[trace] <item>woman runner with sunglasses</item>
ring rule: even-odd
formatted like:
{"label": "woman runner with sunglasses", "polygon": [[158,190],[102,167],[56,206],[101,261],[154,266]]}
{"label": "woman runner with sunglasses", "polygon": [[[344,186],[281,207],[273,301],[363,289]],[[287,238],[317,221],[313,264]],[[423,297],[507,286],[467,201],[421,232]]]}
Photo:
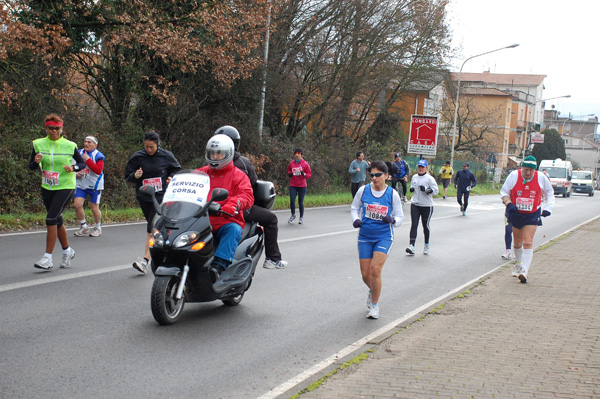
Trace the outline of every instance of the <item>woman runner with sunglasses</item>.
{"label": "woman runner with sunglasses", "polygon": [[[62,248],[62,256],[60,268],[66,268],[70,266],[72,260],[75,256],[75,252],[69,245],[66,228],[63,223],[62,213],[72,198],[76,187],[76,177],[74,172],[84,169],[86,165],[74,142],[70,141],[63,137],[63,119],[54,113],[45,117],[45,126],[46,136],[33,141],[33,149],[29,164],[30,170],[41,170],[41,193],[44,204],[47,210],[46,221],[47,232],[45,254],[33,267],[48,271],[53,269],[52,253],[58,238]],[[75,159],[75,165],[72,164]]]}
{"label": "woman runner with sunglasses", "polygon": [[368,312],[367,317],[373,319],[379,319],[379,308],[378,304],[382,288],[382,268],[390,253],[394,237],[393,227],[400,227],[404,217],[401,200],[398,192],[386,184],[388,176],[388,169],[385,163],[381,161],[374,161],[367,170],[372,180],[371,184],[360,187],[354,197],[351,207],[351,217],[354,228],[360,228],[358,236],[358,247],[360,267],[363,281],[369,289],[367,301]]}

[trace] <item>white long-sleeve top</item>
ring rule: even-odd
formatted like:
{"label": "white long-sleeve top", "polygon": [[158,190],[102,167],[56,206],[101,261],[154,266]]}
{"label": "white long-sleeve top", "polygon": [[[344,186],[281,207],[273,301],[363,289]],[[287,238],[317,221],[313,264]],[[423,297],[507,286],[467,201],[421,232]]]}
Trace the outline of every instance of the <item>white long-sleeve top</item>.
{"label": "white long-sleeve top", "polygon": [[[549,179],[542,173],[536,172],[539,185],[543,192],[544,192],[546,204],[543,207],[543,209],[552,212],[553,207],[555,202],[554,191],[551,183]],[[519,174],[519,170],[513,170],[508,176],[500,191],[501,198],[505,196],[511,197],[511,192],[517,182]]]}
{"label": "white long-sleeve top", "polygon": [[[393,204],[392,215],[394,218],[393,227],[400,227],[404,218],[401,200],[397,191],[393,189]],[[357,219],[362,219],[361,211],[363,204],[362,199],[362,195],[366,186],[362,185],[358,190],[355,196],[351,205],[351,210],[350,214],[352,222]],[[374,190],[372,182],[370,183],[372,194],[377,197],[382,196],[387,188],[381,191]]]}
{"label": "white long-sleeve top", "polygon": [[[421,175],[417,173],[412,176],[410,187],[414,187],[413,195],[411,199],[411,203],[417,206],[428,207],[433,207],[433,196],[438,194],[439,190],[436,180],[428,173]],[[432,194],[428,194],[424,191],[420,190],[419,186],[425,186],[426,189],[430,187],[433,191]]]}

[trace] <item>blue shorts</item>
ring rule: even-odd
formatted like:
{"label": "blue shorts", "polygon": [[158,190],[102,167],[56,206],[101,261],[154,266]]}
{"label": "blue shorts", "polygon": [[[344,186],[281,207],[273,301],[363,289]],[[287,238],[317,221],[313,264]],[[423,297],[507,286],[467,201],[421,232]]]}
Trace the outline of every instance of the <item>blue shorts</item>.
{"label": "blue shorts", "polygon": [[511,216],[510,222],[514,228],[520,229],[527,225],[542,226],[541,217],[541,209],[539,209],[532,213],[523,213],[517,212]]}
{"label": "blue shorts", "polygon": [[88,189],[84,190],[80,188],[76,188],[76,191],[74,197],[76,198],[80,197],[85,199],[89,194],[90,198],[90,202],[95,204],[99,204],[101,198],[102,190],[98,190]]}
{"label": "blue shorts", "polygon": [[389,255],[394,240],[386,239],[383,240],[373,241],[358,241],[358,245],[359,259],[372,259],[375,251],[384,253],[387,255]]}

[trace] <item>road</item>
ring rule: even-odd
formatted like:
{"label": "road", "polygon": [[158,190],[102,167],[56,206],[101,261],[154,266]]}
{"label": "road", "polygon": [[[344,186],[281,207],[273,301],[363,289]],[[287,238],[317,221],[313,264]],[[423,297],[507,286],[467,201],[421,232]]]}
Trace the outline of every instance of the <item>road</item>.
{"label": "road", "polygon": [[[423,236],[419,230],[416,257],[406,257],[404,249],[408,243],[409,219],[396,232],[395,245],[384,269],[380,320],[366,320],[366,290],[360,278],[356,246],[356,230],[352,229],[348,206],[306,210],[304,225],[286,223],[290,212],[279,212],[281,250],[289,264],[285,270],[266,270],[259,266],[252,286],[239,306],[230,308],[219,303],[187,304],[181,320],[173,326],[161,327],[153,320],[150,308],[151,276],[139,275],[130,264],[143,250],[144,224],[105,226],[100,238],[72,238],[71,243],[78,253],[71,269],[43,272],[31,266],[42,255],[45,233],[0,234],[0,398],[126,397],[131,398],[256,398],[364,337],[438,297],[502,264],[503,242],[503,208],[497,196],[473,196],[466,217],[462,216],[454,199],[436,200],[432,222],[431,255],[422,256]],[[575,195],[571,198],[557,198],[554,212],[539,229],[534,244],[538,246],[563,232],[600,214],[600,198]],[[58,265],[60,252],[57,246],[54,263]]]}

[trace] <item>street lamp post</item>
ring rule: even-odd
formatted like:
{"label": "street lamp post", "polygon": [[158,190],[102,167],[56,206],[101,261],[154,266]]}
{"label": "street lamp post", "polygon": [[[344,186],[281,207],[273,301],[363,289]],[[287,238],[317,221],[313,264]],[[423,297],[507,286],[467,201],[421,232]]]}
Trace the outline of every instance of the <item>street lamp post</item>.
{"label": "street lamp post", "polygon": [[505,49],[514,48],[520,45],[518,44],[514,44],[507,46],[472,56],[466,59],[461,66],[458,76],[458,82],[456,92],[456,98],[453,124],[452,135],[451,158],[450,162],[453,168],[454,150],[456,135],[456,131],[458,112],[460,89],[461,78],[462,70],[466,62],[474,58],[492,53],[498,51]]}

